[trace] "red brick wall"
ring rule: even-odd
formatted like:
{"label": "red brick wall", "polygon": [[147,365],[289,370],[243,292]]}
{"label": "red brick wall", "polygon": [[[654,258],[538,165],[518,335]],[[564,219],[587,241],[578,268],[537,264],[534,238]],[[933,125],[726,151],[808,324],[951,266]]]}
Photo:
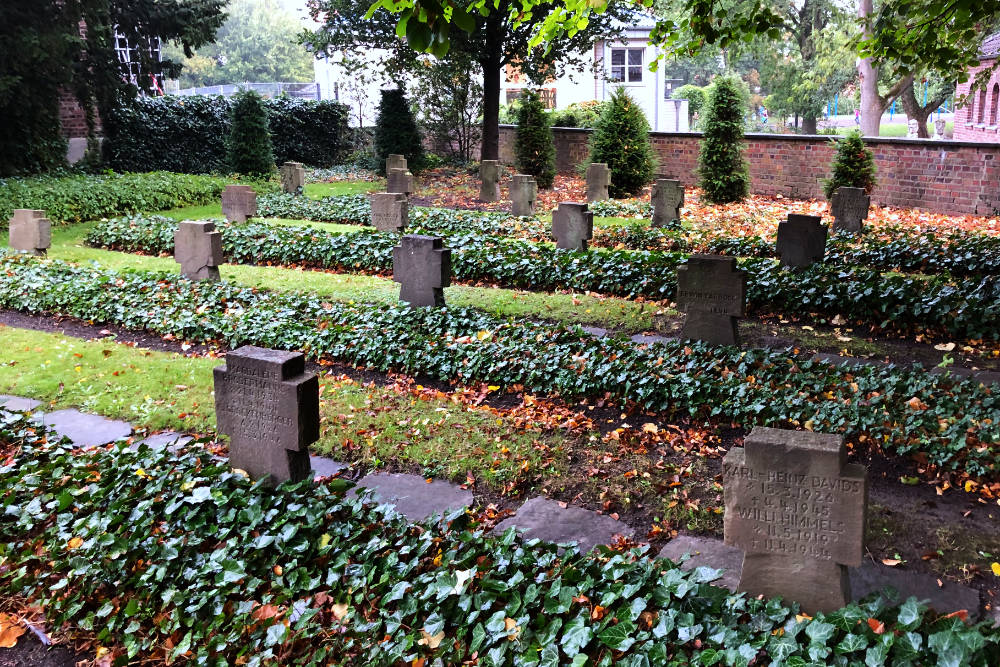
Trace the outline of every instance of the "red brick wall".
{"label": "red brick wall", "polygon": [[[989,142],[999,142],[998,124],[1000,120],[1000,70],[992,73],[988,84],[980,90],[975,91],[969,98],[967,103],[957,108],[954,123],[954,139],[959,140]],[[991,59],[982,61],[978,66],[969,70],[969,80],[957,85],[956,98],[960,99],[968,94],[979,72],[992,66],[995,61]]]}
{"label": "red brick wall", "polygon": [[64,138],[79,138],[87,136],[87,130],[86,117],[83,109],[73,94],[69,91],[64,90],[60,96],[60,118],[62,134]]}
{"label": "red brick wall", "polygon": [[[995,207],[1000,210],[1000,143],[887,138],[866,140],[874,154],[878,170],[878,185],[872,195],[873,204],[918,208],[944,213],[992,215]],[[745,154],[749,164],[753,193],[801,198],[823,198],[822,180],[828,177],[834,150],[829,137],[767,134],[747,134]],[[659,172],[688,186],[695,185],[700,133],[651,133],[651,141],[660,161]],[[554,132],[558,170],[567,174],[587,158],[588,130],[556,128]],[[513,164],[514,126],[502,126],[500,134],[500,158],[504,163]]]}

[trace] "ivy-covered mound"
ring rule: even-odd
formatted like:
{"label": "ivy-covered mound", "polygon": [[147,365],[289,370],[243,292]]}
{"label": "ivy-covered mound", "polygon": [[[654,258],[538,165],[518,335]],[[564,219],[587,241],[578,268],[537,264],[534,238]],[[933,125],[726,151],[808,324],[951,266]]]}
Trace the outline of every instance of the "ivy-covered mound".
{"label": "ivy-covered mound", "polygon": [[41,604],[52,626],[69,624],[95,632],[99,641],[124,648],[115,664],[149,656],[169,662],[180,659],[202,664],[363,665],[429,664],[436,658],[447,664],[562,666],[761,664],[902,664],[995,665],[1000,658],[1000,630],[935,615],[912,599],[897,607],[876,600],[810,619],[774,601],[751,599],[708,584],[719,572],[702,567],[688,574],[669,561],[648,559],[641,548],[619,554],[603,546],[588,555],[542,543],[523,543],[510,531],[500,538],[488,537],[463,511],[446,516],[442,522],[411,525],[391,511],[345,495],[343,482],[287,484],[273,491],[251,483],[196,444],[176,454],[150,448],[79,451],[64,442],[47,442],[28,416],[0,410],[0,559],[0,592]]}
{"label": "ivy-covered mound", "polygon": [[821,432],[841,433],[871,449],[906,456],[921,454],[924,469],[959,472],[991,480],[997,477],[1000,397],[994,389],[957,377],[886,367],[843,368],[780,352],[669,341],[642,348],[622,338],[593,338],[582,330],[497,317],[469,308],[418,309],[361,303],[331,303],[311,294],[269,292],[222,282],[191,282],[170,274],[134,271],[121,273],[2,253],[0,257],[0,306],[33,313],[45,312],[202,342],[219,341],[231,348],[244,344],[303,351],[313,357],[328,356],[361,366],[425,375],[442,380],[481,381],[502,386],[520,385],[530,392],[565,396],[606,396],[674,416],[730,420],[743,426],[803,427]]}
{"label": "ivy-covered mound", "polygon": [[[920,330],[970,338],[994,338],[1000,328],[1000,276],[986,276],[979,280],[956,282],[945,276],[884,275],[880,270],[860,266],[815,264],[803,270],[787,270],[771,259],[741,259],[740,266],[748,272],[748,301],[751,308],[806,316],[819,312],[894,330]],[[689,255],[677,252],[609,250],[565,251],[554,246],[478,233],[447,233],[432,223],[436,216],[449,221],[448,211],[427,215],[424,231],[442,235],[452,251],[453,276],[460,281],[484,281],[510,287],[539,290],[570,289],[633,297],[673,298],[676,291],[676,269]],[[239,225],[219,224],[227,260],[234,263],[271,263],[381,272],[392,270],[392,250],[399,238],[368,229],[346,234],[312,229],[253,223]],[[100,222],[88,234],[88,244],[156,254],[171,251],[176,221],[158,216]]]}
{"label": "ivy-covered mound", "polygon": [[[0,226],[5,226],[15,208],[39,209],[46,211],[47,217],[55,223],[73,223],[151,210],[162,210],[191,205],[203,205],[218,201],[225,186],[234,182],[232,178],[217,176],[190,175],[167,172],[138,173],[0,179]],[[258,181],[250,183],[259,193],[277,189],[277,184]]]}

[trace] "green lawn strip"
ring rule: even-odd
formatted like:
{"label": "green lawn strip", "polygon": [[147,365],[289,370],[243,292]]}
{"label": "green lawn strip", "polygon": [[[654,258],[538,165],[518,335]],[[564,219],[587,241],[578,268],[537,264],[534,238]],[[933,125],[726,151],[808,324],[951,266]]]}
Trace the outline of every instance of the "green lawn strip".
{"label": "green lawn strip", "polygon": [[[623,298],[603,297],[565,292],[553,293],[526,292],[518,290],[457,285],[444,289],[448,304],[478,308],[499,316],[525,317],[551,320],[566,324],[596,325],[607,328],[641,331],[651,328],[654,308]],[[277,290],[307,291],[338,301],[373,302],[393,304],[398,302],[399,285],[390,279],[377,276],[331,273],[293,268],[227,264],[221,267],[222,277],[226,280],[246,285]],[[84,246],[83,241],[93,223],[54,228],[49,257],[75,263],[96,262],[105,268],[177,272],[179,266],[170,257],[153,257],[104,250]],[[322,223],[314,223],[325,228],[341,226]],[[6,244],[5,232],[0,242]]]}
{"label": "green lawn strip", "polygon": [[368,193],[369,192],[375,192],[384,190],[385,184],[384,180],[378,181],[342,181],[323,183],[307,183],[304,187],[304,194],[310,198],[319,199],[325,197]]}
{"label": "green lawn strip", "polygon": [[[349,380],[321,376],[321,401],[322,435],[313,450],[373,470],[394,463],[407,468],[418,466],[424,475],[463,481],[469,473],[498,490],[507,484],[516,489],[533,482],[536,475],[559,476],[564,455],[543,461],[543,452],[562,452],[564,437],[559,433],[528,433],[516,429],[503,418],[444,398],[417,397],[385,387],[363,386]],[[44,410],[72,408],[127,421],[140,428],[156,431],[167,429],[195,433],[214,433],[215,425],[212,371],[222,360],[136,348],[107,339],[90,341],[0,325],[0,340],[8,354],[0,367],[0,392],[44,401]]]}

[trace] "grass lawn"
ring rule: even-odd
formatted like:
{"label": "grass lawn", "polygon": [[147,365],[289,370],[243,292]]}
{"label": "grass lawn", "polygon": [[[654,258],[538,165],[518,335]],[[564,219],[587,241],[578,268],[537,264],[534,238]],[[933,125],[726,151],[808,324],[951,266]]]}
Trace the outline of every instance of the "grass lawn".
{"label": "grass lawn", "polygon": [[[908,126],[905,120],[905,115],[901,115],[904,120],[902,123],[880,123],[879,136],[884,137],[907,137]],[[838,127],[837,134],[842,135],[846,135],[856,129],[855,127]],[[934,129],[933,118],[927,124],[929,137],[934,137]],[[953,131],[954,125],[953,121],[947,121],[945,132],[947,134]]]}

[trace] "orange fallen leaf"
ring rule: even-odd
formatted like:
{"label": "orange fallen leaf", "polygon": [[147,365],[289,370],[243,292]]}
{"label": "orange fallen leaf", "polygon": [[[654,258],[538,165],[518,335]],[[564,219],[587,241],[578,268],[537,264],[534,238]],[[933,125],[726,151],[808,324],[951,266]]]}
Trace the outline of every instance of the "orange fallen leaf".
{"label": "orange fallen leaf", "polygon": [[0,613],[0,648],[12,648],[16,646],[18,638],[26,632],[25,628],[15,616],[4,613]]}
{"label": "orange fallen leaf", "polygon": [[874,618],[869,618],[867,622],[872,631],[876,634],[879,635],[883,634],[885,630],[885,626],[883,622],[878,620]]}

